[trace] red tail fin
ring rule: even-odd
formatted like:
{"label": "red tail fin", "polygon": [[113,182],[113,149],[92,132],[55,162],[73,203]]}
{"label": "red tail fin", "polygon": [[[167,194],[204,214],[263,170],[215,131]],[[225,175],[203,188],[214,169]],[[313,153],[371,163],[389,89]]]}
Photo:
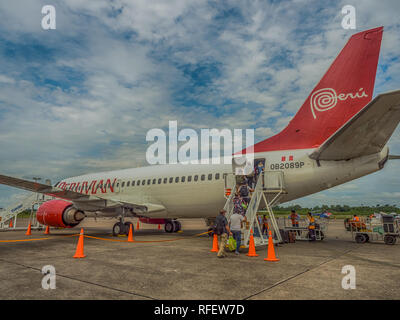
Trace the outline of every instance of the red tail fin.
{"label": "red tail fin", "polygon": [[372,98],[383,30],[383,26],[358,33],[352,36],[323,77],[308,97],[296,115],[284,130],[275,136],[255,144],[253,152],[262,152],[267,151],[314,148],[320,145],[369,102]]}

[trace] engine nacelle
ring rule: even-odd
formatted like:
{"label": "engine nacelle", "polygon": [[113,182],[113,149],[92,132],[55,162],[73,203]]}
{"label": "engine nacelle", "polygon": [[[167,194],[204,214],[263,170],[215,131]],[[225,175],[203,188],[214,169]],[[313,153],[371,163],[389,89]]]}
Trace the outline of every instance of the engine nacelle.
{"label": "engine nacelle", "polygon": [[73,204],[69,202],[62,200],[51,200],[42,204],[37,211],[36,216],[40,224],[47,225],[54,227],[60,227],[69,228],[74,227],[80,223],[84,219],[85,215],[83,212],[73,208]]}

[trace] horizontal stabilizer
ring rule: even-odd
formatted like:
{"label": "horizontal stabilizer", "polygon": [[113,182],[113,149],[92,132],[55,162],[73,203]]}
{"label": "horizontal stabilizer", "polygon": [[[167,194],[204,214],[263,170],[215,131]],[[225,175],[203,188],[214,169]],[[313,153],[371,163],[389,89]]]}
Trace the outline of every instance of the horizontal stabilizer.
{"label": "horizontal stabilizer", "polygon": [[386,144],[396,128],[400,120],[400,90],[389,92],[377,96],[339,129],[315,151],[309,156],[313,159],[320,160],[345,160],[368,155],[380,152]]}

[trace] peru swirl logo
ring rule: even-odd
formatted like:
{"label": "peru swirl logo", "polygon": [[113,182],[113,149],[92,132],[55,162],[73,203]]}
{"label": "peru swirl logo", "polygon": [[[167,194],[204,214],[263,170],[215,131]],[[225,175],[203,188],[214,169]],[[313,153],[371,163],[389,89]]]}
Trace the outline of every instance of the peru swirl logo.
{"label": "peru swirl logo", "polygon": [[369,97],[361,87],[358,92],[354,93],[346,93],[348,94],[340,93],[339,96],[333,88],[323,88],[313,92],[310,99],[310,105],[313,117],[317,119],[316,112],[322,112],[327,111],[333,108],[337,105],[338,101],[339,100],[343,101],[349,98],[354,99],[358,98]]}

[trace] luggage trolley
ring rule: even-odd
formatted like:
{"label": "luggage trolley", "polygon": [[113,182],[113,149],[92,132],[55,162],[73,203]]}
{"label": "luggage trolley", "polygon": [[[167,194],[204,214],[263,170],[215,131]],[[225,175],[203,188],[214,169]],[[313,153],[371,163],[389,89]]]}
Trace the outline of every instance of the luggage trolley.
{"label": "luggage trolley", "polygon": [[[309,223],[307,218],[300,218],[298,227],[292,225],[292,222],[290,218],[280,218],[279,220],[281,228],[283,228],[283,232],[287,234],[294,234],[296,240],[310,240],[309,233]],[[316,218],[315,216],[315,232],[316,240],[320,241],[324,240],[328,230],[329,218],[322,218],[324,217]]]}
{"label": "luggage trolley", "polygon": [[358,243],[363,243],[371,241],[382,241],[386,244],[390,245],[394,245],[397,239],[400,235],[400,225],[398,219],[391,215],[382,214],[378,217],[367,218],[363,217],[360,218],[360,221],[351,221],[351,219],[345,219],[344,223],[346,231],[351,232],[352,238]]}

